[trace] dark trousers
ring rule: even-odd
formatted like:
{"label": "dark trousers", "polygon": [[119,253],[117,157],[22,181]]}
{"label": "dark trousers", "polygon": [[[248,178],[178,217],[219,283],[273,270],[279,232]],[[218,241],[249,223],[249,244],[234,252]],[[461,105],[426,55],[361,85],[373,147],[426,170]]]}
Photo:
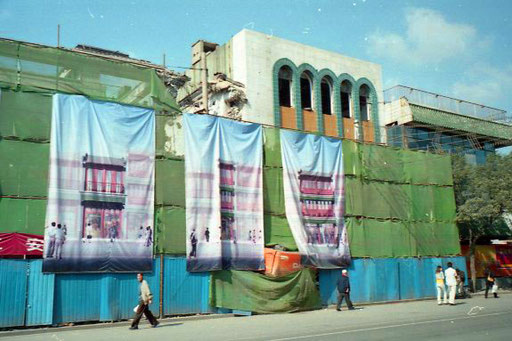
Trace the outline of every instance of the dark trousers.
{"label": "dark trousers", "polygon": [[341,307],[344,297],[347,305],[349,309],[354,309],[354,308],[350,299],[350,294],[348,293],[339,293],[338,291],[337,304],[337,310],[341,310]]}
{"label": "dark trousers", "polygon": [[[487,281],[486,284],[485,294],[485,298],[489,297],[488,296],[489,289],[493,289],[492,288],[494,284],[494,282],[491,282]],[[493,293],[494,297],[497,298],[497,293]]]}
{"label": "dark trousers", "polygon": [[135,314],[134,319],[131,326],[133,327],[137,327],[143,314],[145,315],[147,319],[151,324],[152,325],[156,325],[157,321],[150,310],[149,309],[148,305],[144,304],[141,300],[139,304],[137,311]]}

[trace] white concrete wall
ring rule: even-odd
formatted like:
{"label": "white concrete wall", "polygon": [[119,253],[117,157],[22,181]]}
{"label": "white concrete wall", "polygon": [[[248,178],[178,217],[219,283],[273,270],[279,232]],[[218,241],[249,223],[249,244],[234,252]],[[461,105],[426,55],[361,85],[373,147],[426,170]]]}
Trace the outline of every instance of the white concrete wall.
{"label": "white concrete wall", "polygon": [[379,100],[379,113],[384,112],[383,104],[381,66],[377,64],[350,58],[337,53],[319,49],[291,41],[249,30],[243,30],[232,38],[232,78],[246,85],[248,103],[241,112],[243,120],[264,124],[273,125],[274,120],[272,72],[274,63],[281,58],[287,58],[291,60],[298,66],[303,63],[308,63],[318,70],[328,68],[336,74],[348,73],[356,80],[362,77],[368,78],[374,84]]}
{"label": "white concrete wall", "polygon": [[406,99],[400,98],[384,105],[384,111],[381,112],[380,117],[380,124],[383,126],[396,122],[400,125],[411,122],[412,120],[412,112]]}

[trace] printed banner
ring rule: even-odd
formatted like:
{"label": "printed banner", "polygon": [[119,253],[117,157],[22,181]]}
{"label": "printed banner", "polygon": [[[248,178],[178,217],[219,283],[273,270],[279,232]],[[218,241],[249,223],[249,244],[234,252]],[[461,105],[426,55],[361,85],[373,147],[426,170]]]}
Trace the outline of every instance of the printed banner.
{"label": "printed banner", "polygon": [[350,254],[347,235],[343,217],[344,197],[342,148],[340,140],[310,134],[281,130],[281,148],[283,163],[283,181],[286,215],[293,235],[302,257],[302,264],[322,268],[337,268],[347,266],[350,262]]}
{"label": "printed banner", "polygon": [[264,269],[263,195],[262,190],[262,129],[260,125],[243,123],[205,115],[195,115],[185,114],[184,117],[185,137],[186,211],[187,243],[187,271],[194,272],[227,269],[250,270],[259,270]]}
{"label": "printed banner", "polygon": [[152,270],[154,186],[154,150],[155,120],[153,110],[127,106],[108,102],[91,101],[84,97],[58,94],[53,97],[48,203],[46,215],[45,240],[43,272],[131,272]]}

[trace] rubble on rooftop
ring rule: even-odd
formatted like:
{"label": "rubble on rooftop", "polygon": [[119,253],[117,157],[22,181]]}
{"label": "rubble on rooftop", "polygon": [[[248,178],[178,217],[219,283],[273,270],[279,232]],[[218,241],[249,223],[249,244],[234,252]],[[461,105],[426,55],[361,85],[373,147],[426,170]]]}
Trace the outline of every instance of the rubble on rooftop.
{"label": "rubble on rooftop", "polygon": [[[218,116],[222,116],[237,120],[242,120],[241,110],[247,102],[247,98],[245,92],[245,87],[242,83],[229,79],[224,73],[216,73],[213,80],[208,83],[208,104],[209,114]],[[202,105],[202,96],[201,87],[198,86],[192,91],[178,102],[184,112],[195,113],[204,113]]]}

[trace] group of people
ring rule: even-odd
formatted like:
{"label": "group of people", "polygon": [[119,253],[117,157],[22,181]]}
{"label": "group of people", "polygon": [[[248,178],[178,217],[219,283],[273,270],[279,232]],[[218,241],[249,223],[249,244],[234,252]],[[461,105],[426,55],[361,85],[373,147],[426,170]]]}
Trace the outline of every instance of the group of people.
{"label": "group of people", "polygon": [[458,284],[462,286],[462,290],[464,290],[463,287],[464,283],[460,281],[460,278],[457,273],[457,270],[453,268],[453,264],[449,261],[447,264],[447,269],[443,271],[442,266],[437,266],[435,276],[436,280],[437,296],[437,301],[438,305],[445,304],[455,305],[455,298],[457,290]]}
{"label": "group of people", "polygon": [[139,231],[137,235],[137,239],[142,240],[140,239],[144,240],[144,244],[147,248],[148,247],[152,246],[153,242],[153,234],[152,230],[150,226],[148,226],[145,228],[142,226],[141,225]]}
{"label": "group of people", "polygon": [[65,242],[66,237],[67,233],[67,229],[66,225],[58,224],[56,222],[52,222],[50,226],[46,228],[47,239],[46,258],[62,259],[62,248]]}

